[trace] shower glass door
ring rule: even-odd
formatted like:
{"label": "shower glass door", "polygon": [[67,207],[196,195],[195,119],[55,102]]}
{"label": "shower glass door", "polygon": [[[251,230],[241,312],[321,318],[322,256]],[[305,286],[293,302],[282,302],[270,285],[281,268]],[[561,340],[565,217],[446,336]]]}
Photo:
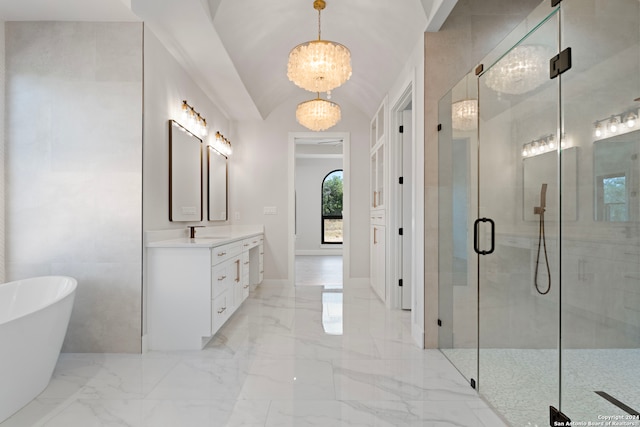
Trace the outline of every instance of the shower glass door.
{"label": "shower glass door", "polygon": [[[640,396],[640,125],[638,118],[640,103],[640,3],[636,0],[610,0],[599,2],[580,0],[564,0],[561,4],[561,34],[562,48],[571,47],[574,67],[562,76],[562,114],[566,141],[579,148],[578,184],[576,189],[567,181],[561,186],[563,206],[567,197],[578,192],[577,217],[562,219],[562,271],[561,410],[577,425],[597,425],[612,421],[612,425],[639,426]],[[564,157],[561,166],[566,168]]]}
{"label": "shower glass door", "polygon": [[475,249],[478,253],[479,315],[479,391],[514,426],[549,425],[549,405],[558,406],[559,386],[559,232],[560,218],[558,160],[560,154],[559,109],[559,80],[549,78],[549,60],[558,53],[558,35],[559,13],[545,1],[490,57],[478,79],[479,101],[478,189],[477,221],[473,230]]}
{"label": "shower glass door", "polygon": [[476,257],[473,248],[469,224],[473,224],[477,212],[472,207],[476,205],[477,147],[477,78],[472,71],[439,101],[439,145],[438,149],[439,199],[438,255],[439,269],[439,347],[443,353],[457,368],[472,385],[477,379],[478,346],[477,335],[477,308],[478,298]]}

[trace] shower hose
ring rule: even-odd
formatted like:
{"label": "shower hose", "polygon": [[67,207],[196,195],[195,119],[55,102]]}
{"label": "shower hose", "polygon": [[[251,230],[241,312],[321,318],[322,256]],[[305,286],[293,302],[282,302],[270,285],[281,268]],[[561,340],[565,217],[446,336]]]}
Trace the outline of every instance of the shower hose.
{"label": "shower hose", "polygon": [[[544,208],[541,208],[539,224],[539,234],[537,254],[536,261],[536,265],[534,277],[534,283],[536,290],[539,294],[544,295],[548,294],[551,288],[551,278],[546,243],[544,223]],[[548,280],[548,288],[544,291],[541,290],[538,284],[538,272],[540,260],[541,246],[543,247],[544,251],[544,255],[547,274]]]}

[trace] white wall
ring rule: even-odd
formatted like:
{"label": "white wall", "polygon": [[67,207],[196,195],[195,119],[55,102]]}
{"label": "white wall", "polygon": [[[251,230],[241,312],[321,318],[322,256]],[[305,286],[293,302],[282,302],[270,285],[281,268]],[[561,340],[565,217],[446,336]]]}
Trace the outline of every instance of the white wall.
{"label": "white wall", "polygon": [[7,22],[6,27],[6,230],[7,280],[40,275],[69,275],[78,279],[79,285],[63,352],[139,352],[141,347],[142,196],[142,25],[137,23]]}
{"label": "white wall", "polygon": [[[237,143],[234,148],[233,167],[230,171],[231,180],[234,186],[230,194],[233,216],[237,212],[240,219],[234,223],[248,224],[263,223],[265,227],[265,280],[288,281],[288,192],[287,187],[288,163],[288,132],[308,132],[295,121],[295,106],[306,98],[301,98],[283,103],[264,121],[244,121],[237,124]],[[332,128],[330,132],[350,132],[351,154],[350,158],[351,222],[350,240],[351,278],[369,278],[368,222],[369,154],[369,119],[362,112],[338,99],[333,100],[342,106],[342,121]],[[263,215],[264,206],[273,206],[277,208],[278,215]]]}
{"label": "white wall", "polygon": [[309,255],[320,254],[324,251],[333,253],[336,249],[340,250],[341,245],[335,245],[331,248],[322,248],[321,217],[321,188],[323,179],[331,172],[338,169],[342,169],[342,159],[330,158],[297,158],[295,168],[296,208],[296,254],[303,255]]}
{"label": "white wall", "polygon": [[[186,99],[207,121],[209,132],[204,144],[218,131],[232,141],[232,146],[236,142],[229,121],[223,112],[216,107],[212,101],[197,85],[146,25],[144,35],[144,108],[145,112],[144,129],[144,178],[143,193],[144,215],[143,221],[145,231],[184,228],[186,233],[187,224],[193,225],[198,222],[169,222],[169,142],[168,120],[173,119],[180,122],[181,102]],[[203,151],[203,225],[214,226],[226,222],[207,222],[207,207],[206,152]],[[234,168],[234,157],[230,156],[229,168]],[[233,192],[233,186],[231,182],[229,189]]]}

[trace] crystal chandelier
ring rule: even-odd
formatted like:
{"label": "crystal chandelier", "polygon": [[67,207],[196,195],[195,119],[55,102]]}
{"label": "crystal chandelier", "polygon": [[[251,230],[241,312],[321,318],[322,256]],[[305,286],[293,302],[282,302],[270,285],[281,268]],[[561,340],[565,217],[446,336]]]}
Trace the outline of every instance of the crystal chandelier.
{"label": "crystal chandelier", "polygon": [[330,128],[339,122],[341,118],[341,111],[339,105],[333,102],[321,99],[319,96],[315,99],[303,102],[298,105],[296,111],[296,118],[299,123],[309,129],[315,131],[322,131]]}
{"label": "crystal chandelier", "polygon": [[287,76],[295,85],[312,92],[328,92],[338,87],[347,81],[352,74],[350,50],[343,45],[332,41],[321,40],[320,19],[321,10],[325,9],[326,5],[325,0],[315,0],[313,4],[314,9],[318,10],[318,40],[310,41],[299,45],[292,49],[289,55]]}
{"label": "crystal chandelier", "polygon": [[548,78],[548,70],[549,54],[544,46],[528,45],[521,45],[516,47],[507,54],[487,72],[485,82],[488,87],[499,93],[515,95],[520,95],[530,91],[542,85]]}
{"label": "crystal chandelier", "polygon": [[475,99],[465,99],[452,104],[452,126],[454,130],[469,131],[477,128],[478,108],[478,101]]}

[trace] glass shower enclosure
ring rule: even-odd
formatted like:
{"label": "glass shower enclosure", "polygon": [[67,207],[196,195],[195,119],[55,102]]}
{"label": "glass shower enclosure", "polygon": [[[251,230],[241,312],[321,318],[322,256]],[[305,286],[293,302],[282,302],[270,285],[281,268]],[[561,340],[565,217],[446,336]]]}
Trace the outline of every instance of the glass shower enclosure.
{"label": "glass shower enclosure", "polygon": [[439,102],[439,319],[439,346],[447,357],[510,425],[519,427],[557,425],[639,425],[640,395],[640,161],[640,1],[636,0],[547,0]]}

